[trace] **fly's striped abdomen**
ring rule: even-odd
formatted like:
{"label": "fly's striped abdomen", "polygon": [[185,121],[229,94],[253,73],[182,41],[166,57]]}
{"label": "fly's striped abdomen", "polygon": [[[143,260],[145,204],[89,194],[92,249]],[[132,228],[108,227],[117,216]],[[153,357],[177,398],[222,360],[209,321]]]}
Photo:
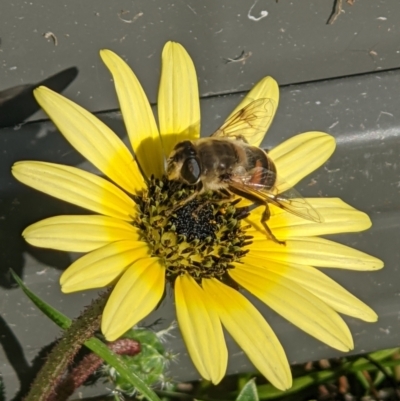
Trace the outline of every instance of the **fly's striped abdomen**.
{"label": "fly's striped abdomen", "polygon": [[248,171],[252,174],[251,178],[249,182],[253,184],[260,185],[264,186],[267,190],[273,187],[276,181],[276,168],[274,164],[265,151],[257,147],[250,146],[246,148],[246,153],[248,165]]}

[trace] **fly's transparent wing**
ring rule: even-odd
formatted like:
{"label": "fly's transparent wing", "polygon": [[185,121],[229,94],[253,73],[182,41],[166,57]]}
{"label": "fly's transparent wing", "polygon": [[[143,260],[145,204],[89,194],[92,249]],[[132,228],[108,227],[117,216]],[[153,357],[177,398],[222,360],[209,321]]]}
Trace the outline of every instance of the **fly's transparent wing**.
{"label": "fly's transparent wing", "polygon": [[[257,168],[252,171],[241,174],[236,174],[229,178],[229,185],[233,192],[237,193],[246,198],[255,202],[262,202],[270,203],[288,212],[310,221],[322,223],[323,221],[320,215],[302,195],[295,189],[291,187],[283,193],[277,193],[276,185],[265,185],[261,183],[259,177],[263,174],[263,182],[277,183],[276,174],[272,171],[266,170],[261,168]],[[280,184],[284,182],[280,177],[279,179]]]}
{"label": "fly's transparent wing", "polygon": [[276,106],[273,99],[263,98],[261,99],[255,100],[230,117],[220,128],[211,135],[211,137],[224,137],[243,141],[250,144],[260,143],[265,135],[265,129],[273,117]]}

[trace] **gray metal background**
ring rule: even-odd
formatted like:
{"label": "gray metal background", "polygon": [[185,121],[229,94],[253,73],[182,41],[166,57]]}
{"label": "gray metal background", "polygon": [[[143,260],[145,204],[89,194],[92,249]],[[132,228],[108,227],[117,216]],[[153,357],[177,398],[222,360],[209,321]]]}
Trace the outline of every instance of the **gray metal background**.
{"label": "gray metal background", "polygon": [[[93,111],[116,109],[115,95],[107,72],[97,56],[99,48],[111,48],[126,58],[140,78],[152,101],[156,99],[162,45],[167,40],[175,40],[184,44],[195,61],[202,95],[202,131],[205,136],[216,129],[243,94],[215,97],[209,95],[247,91],[262,76],[270,74],[283,84],[280,108],[263,145],[271,147],[299,132],[319,130],[331,133],[337,140],[337,151],[326,165],[304,180],[297,188],[306,196],[337,196],[368,213],[373,221],[373,228],[365,233],[333,236],[337,240],[385,260],[385,270],[373,273],[328,270],[329,274],[376,310],[380,321],[374,325],[347,318],[354,336],[357,353],[400,345],[400,291],[398,278],[400,243],[398,232],[400,224],[399,124],[400,71],[376,71],[400,66],[399,3],[395,1],[362,0],[351,7],[344,4],[345,11],[332,26],[325,25],[333,6],[331,1],[274,2],[270,1],[134,1],[70,1],[65,5],[60,2],[11,2],[0,5],[0,90],[17,85],[36,82],[70,66],[77,66],[81,72],[64,94]],[[0,341],[0,371],[5,380],[8,399],[18,390],[20,379],[24,382],[32,359],[42,347],[55,339],[60,331],[36,310],[18,289],[10,288],[9,268],[16,270],[35,293],[69,316],[76,316],[96,293],[90,292],[65,296],[60,293],[58,281],[60,273],[73,259],[73,255],[31,248],[19,237],[23,228],[42,218],[59,214],[83,212],[72,206],[42,195],[15,182],[8,171],[13,162],[26,159],[37,159],[74,165],[94,171],[64,140],[49,122],[37,122],[0,130]],[[295,328],[256,301],[285,346],[291,364],[340,355]],[[187,356],[178,331],[169,346],[180,354],[179,363],[170,365],[172,374],[178,381],[198,378]],[[252,365],[227,335],[230,352],[229,373],[252,370]],[[144,321],[148,325],[161,316],[163,328],[175,318],[172,297],[168,296],[160,308]],[[101,113],[101,118],[121,135],[125,136],[118,112]],[[225,63],[223,58],[238,56],[242,50],[253,53],[244,63]],[[57,36],[58,46],[44,38],[42,34],[51,31]],[[270,14],[256,23],[248,17],[252,5],[251,16],[258,17],[263,9]],[[364,72],[370,74],[337,79],[333,78]],[[327,81],[300,83],[330,78]]]}
{"label": "gray metal background", "polygon": [[[358,0],[353,7],[344,3],[344,12],[333,25],[327,26],[326,22],[333,8],[333,0],[294,1],[282,0],[278,3],[272,0],[201,0],[141,0],[137,1],[77,0],[58,2],[52,0],[30,1],[3,1],[0,7],[0,35],[2,39],[0,57],[0,87],[9,87],[38,81],[72,65],[80,69],[79,77],[64,94],[93,111],[112,109],[116,107],[115,97],[111,89],[109,73],[99,61],[98,52],[102,47],[112,49],[125,58],[134,68],[151,100],[156,101],[161,50],[166,40],[180,41],[192,56],[199,73],[200,92],[203,96],[248,90],[254,83],[266,74],[272,75],[283,85],[398,67],[400,62],[399,25],[400,3],[396,0]],[[224,59],[237,57],[243,50],[251,55],[244,64],[238,63],[225,64]],[[57,38],[57,47],[52,38],[46,39],[43,35],[50,32]],[[270,14],[258,21],[251,19],[260,17],[263,10]]]}

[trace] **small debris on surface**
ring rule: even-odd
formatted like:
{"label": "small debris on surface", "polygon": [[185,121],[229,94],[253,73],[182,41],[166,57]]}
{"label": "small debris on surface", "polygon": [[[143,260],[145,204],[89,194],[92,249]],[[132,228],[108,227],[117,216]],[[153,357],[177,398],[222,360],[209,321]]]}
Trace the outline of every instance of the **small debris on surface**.
{"label": "small debris on surface", "polygon": [[195,12],[195,8],[194,10],[190,5],[187,5],[188,8],[196,15],[197,15],[196,10]]}
{"label": "small debris on surface", "polygon": [[117,14],[119,19],[125,23],[132,23],[136,21],[139,18],[145,14],[142,12],[137,13],[137,14],[130,19],[123,18],[124,15],[130,14],[130,11],[125,10],[121,10],[121,12]]}
{"label": "small debris on surface", "polygon": [[382,115],[387,115],[391,117],[393,117],[395,116],[391,113],[383,111],[380,111],[379,115],[376,121],[377,122],[379,121]]}
{"label": "small debris on surface", "polygon": [[258,2],[258,0],[255,0],[255,1],[251,7],[250,8],[248,12],[247,17],[251,20],[257,22],[264,18],[268,16],[268,11],[264,10],[261,11],[259,17],[254,17],[256,16],[251,15],[251,13],[253,9]]}
{"label": "small debris on surface", "polygon": [[44,33],[43,36],[44,38],[48,39],[52,39],[55,46],[59,45],[58,44],[58,40],[55,34],[49,31],[49,32]]}
{"label": "small debris on surface", "polygon": [[247,53],[243,50],[240,55],[233,58],[224,58],[226,64],[231,63],[235,63],[240,62],[245,65],[245,61],[252,55],[252,52],[247,52]]}

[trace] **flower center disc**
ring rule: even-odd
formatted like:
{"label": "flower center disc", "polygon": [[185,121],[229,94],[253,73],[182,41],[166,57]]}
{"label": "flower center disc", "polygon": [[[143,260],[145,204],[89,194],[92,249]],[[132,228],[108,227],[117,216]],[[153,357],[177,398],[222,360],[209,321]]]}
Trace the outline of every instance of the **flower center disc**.
{"label": "flower center disc", "polygon": [[232,262],[237,261],[248,252],[242,248],[250,243],[251,237],[246,235],[246,226],[241,225],[241,219],[246,215],[241,208],[234,207],[238,200],[234,201],[228,200],[218,193],[210,191],[197,196],[191,201],[184,201],[195,192],[195,188],[171,181],[152,178],[149,184],[148,191],[135,199],[139,207],[140,213],[134,225],[141,229],[144,237],[152,248],[152,256],[162,258],[167,269],[167,277],[172,280],[177,276],[184,273],[188,273],[197,280],[214,277],[223,280],[227,269],[233,268]]}

